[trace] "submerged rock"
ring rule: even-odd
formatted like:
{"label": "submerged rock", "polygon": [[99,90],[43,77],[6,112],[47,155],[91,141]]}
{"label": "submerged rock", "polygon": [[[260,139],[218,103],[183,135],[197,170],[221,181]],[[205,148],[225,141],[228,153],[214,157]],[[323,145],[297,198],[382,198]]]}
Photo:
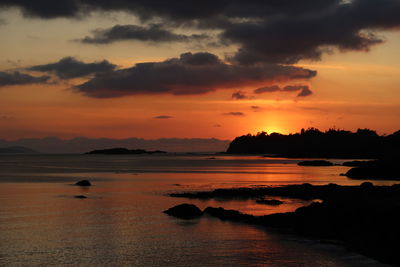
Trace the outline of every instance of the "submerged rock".
{"label": "submerged rock", "polygon": [[309,161],[302,161],[297,164],[300,166],[333,166],[334,164],[332,162],[324,160],[313,160]]}
{"label": "submerged rock", "polygon": [[79,182],[75,183],[75,185],[80,186],[91,186],[91,183],[87,180],[80,180],[82,181],[77,181]]}
{"label": "submerged rock", "polygon": [[184,219],[193,219],[199,217],[203,215],[203,212],[196,206],[192,204],[190,204],[185,203],[173,207],[167,210],[163,211],[165,213],[171,216],[172,216]]}

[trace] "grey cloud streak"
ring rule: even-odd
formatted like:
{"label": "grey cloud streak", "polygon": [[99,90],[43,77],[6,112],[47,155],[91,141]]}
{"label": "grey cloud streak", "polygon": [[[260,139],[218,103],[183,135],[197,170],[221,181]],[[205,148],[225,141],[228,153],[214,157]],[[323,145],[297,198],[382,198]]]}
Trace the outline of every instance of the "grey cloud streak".
{"label": "grey cloud streak", "polygon": [[170,119],[174,117],[167,115],[161,115],[153,117],[155,119]]}
{"label": "grey cloud streak", "polygon": [[313,94],[308,85],[288,85],[282,88],[276,85],[272,85],[272,86],[263,87],[255,89],[254,92],[255,94],[259,94],[275,92],[298,92],[298,97],[304,97]]}
{"label": "grey cloud streak", "polygon": [[116,65],[112,64],[106,60],[100,61],[102,62],[85,63],[76,59],[72,57],[66,57],[59,60],[58,62],[40,65],[32,66],[27,70],[42,72],[46,72],[53,73],[59,77],[59,78],[66,79],[81,77],[96,73],[106,72],[114,70],[116,67]]}
{"label": "grey cloud streak", "polygon": [[1,72],[0,70],[0,87],[16,85],[38,84],[43,83],[47,83],[51,77],[47,76],[40,76],[38,77],[27,74],[22,73],[18,71],[10,72]]}
{"label": "grey cloud streak", "polygon": [[204,34],[193,34],[191,35],[177,34],[165,29],[159,24],[152,24],[147,27],[144,27],[136,25],[116,25],[110,28],[106,29],[98,29],[94,30],[92,36],[87,36],[79,41],[82,43],[91,44],[108,44],[120,41],[137,41],[160,42],[187,42],[204,40],[210,38]]}

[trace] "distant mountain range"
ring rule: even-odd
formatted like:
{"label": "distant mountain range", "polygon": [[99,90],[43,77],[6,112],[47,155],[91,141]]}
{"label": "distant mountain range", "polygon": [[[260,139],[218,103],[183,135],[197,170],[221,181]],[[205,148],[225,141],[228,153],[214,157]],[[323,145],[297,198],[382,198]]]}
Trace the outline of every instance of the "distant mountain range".
{"label": "distant mountain range", "polygon": [[110,148],[112,149],[107,149],[95,150],[88,152],[84,153],[87,154],[96,154],[115,155],[121,155],[136,154],[134,155],[143,154],[163,154],[168,152],[158,150],[154,151],[148,151],[141,149],[134,149],[132,150],[124,148]]}
{"label": "distant mountain range", "polygon": [[32,154],[39,153],[36,151],[25,147],[17,146],[13,146],[9,147],[0,147],[0,154]]}
{"label": "distant mountain range", "polygon": [[182,138],[166,138],[150,140],[139,138],[118,139],[102,138],[94,139],[82,137],[77,137],[72,139],[64,140],[57,137],[47,137],[45,138],[37,138],[21,139],[10,141],[0,139],[0,147],[24,147],[43,153],[83,153],[94,150],[121,147],[132,149],[159,150],[171,152],[217,152],[226,151],[226,150],[231,140],[222,140],[211,138],[210,139],[194,138],[180,139]]}

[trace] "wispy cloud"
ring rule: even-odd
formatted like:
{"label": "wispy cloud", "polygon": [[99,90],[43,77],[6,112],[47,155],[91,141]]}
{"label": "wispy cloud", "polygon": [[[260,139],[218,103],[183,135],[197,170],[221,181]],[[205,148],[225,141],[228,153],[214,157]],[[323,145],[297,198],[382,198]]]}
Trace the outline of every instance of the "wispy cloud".
{"label": "wispy cloud", "polygon": [[223,113],[223,115],[232,116],[242,116],[246,115],[242,112],[226,112],[228,113]]}
{"label": "wispy cloud", "polygon": [[167,115],[161,115],[153,117],[155,119],[170,119],[174,117]]}

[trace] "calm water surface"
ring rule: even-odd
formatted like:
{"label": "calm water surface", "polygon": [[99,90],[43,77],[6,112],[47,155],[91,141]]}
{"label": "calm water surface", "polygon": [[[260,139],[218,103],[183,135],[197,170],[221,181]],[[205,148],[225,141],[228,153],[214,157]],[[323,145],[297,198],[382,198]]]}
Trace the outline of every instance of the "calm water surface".
{"label": "calm water surface", "polygon": [[[286,199],[284,204],[278,207],[256,204],[254,200],[218,201],[212,200],[206,201],[171,198],[164,195],[169,192],[200,190],[224,187],[275,185],[299,183],[325,184],[332,182],[340,184],[359,184],[363,181],[354,181],[338,175],[349,169],[341,166],[325,167],[301,167],[296,165],[299,159],[266,158],[255,156],[210,156],[180,155],[138,156],[66,155],[14,155],[0,157],[0,265],[91,265],[102,266],[119,265],[142,266],[381,266],[377,262],[332,245],[326,245],[294,236],[281,234],[259,227],[225,222],[205,217],[197,220],[185,221],[167,216],[161,212],[174,205],[185,202],[195,204],[202,208],[209,206],[229,208],[257,215],[279,212],[291,211],[310,202]],[[94,185],[89,188],[82,188],[71,185],[81,179],[89,179]],[[75,199],[74,195],[86,195],[88,199]],[[374,184],[392,184],[395,182],[387,181]]]}

